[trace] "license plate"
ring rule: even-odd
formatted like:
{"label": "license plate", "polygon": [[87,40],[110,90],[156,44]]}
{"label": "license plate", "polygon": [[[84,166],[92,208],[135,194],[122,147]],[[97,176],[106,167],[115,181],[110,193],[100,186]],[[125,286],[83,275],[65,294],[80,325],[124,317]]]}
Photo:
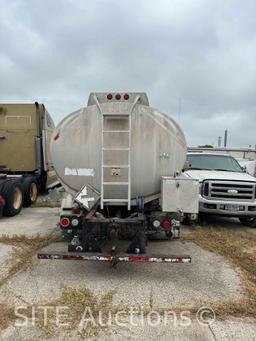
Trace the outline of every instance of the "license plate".
{"label": "license plate", "polygon": [[231,204],[227,204],[229,205],[225,205],[225,210],[230,211],[239,211],[239,205]]}

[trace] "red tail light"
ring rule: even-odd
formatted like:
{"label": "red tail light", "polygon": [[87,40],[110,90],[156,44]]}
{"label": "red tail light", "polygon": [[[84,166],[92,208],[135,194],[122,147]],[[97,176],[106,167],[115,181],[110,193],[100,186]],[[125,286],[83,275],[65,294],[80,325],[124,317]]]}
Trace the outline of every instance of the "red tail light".
{"label": "red tail light", "polygon": [[121,99],[121,95],[120,94],[116,94],[115,98],[117,99],[115,100],[120,100]]}
{"label": "red tail light", "polygon": [[5,201],[3,197],[1,195],[0,197],[0,205],[5,205]]}
{"label": "red tail light", "polygon": [[70,218],[64,217],[60,219],[60,225],[64,228],[68,227],[70,224],[70,220],[68,219]]}
{"label": "red tail light", "polygon": [[164,229],[169,229],[171,225],[170,221],[168,220],[164,220],[162,225]]}
{"label": "red tail light", "polygon": [[129,95],[127,94],[125,94],[124,97],[125,100],[128,100],[129,99]]}
{"label": "red tail light", "polygon": [[113,98],[112,94],[108,94],[107,97],[108,100],[111,100]]}
{"label": "red tail light", "polygon": [[54,141],[55,141],[59,138],[59,134],[56,134],[54,137]]}

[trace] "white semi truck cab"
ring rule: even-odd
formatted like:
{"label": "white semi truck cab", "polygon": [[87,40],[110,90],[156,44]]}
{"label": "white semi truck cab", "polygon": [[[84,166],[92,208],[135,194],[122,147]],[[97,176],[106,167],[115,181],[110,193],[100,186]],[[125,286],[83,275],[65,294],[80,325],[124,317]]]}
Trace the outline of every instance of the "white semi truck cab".
{"label": "white semi truck cab", "polygon": [[187,163],[185,173],[186,176],[198,179],[200,184],[199,205],[199,212],[207,214],[212,214],[239,218],[240,222],[245,225],[252,227],[256,227],[256,178],[246,173],[236,160],[236,159],[229,155],[225,154],[216,154],[200,152],[192,152],[187,154]]}

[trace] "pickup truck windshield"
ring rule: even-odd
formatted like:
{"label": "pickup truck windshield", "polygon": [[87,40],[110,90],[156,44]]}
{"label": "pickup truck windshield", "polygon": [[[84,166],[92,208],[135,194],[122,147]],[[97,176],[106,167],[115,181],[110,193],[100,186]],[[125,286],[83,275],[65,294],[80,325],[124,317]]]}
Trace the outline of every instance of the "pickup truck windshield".
{"label": "pickup truck windshield", "polygon": [[212,155],[196,155],[190,154],[192,155],[187,155],[187,161],[188,161],[190,165],[188,169],[192,169],[213,170],[230,171],[237,172],[241,172],[243,171],[239,164],[238,163],[234,158],[230,156]]}

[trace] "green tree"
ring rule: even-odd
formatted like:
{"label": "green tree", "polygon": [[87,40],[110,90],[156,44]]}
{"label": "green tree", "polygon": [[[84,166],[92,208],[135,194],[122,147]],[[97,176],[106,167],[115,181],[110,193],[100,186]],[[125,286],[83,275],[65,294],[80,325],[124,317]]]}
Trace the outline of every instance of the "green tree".
{"label": "green tree", "polygon": [[214,148],[212,145],[208,144],[204,145],[199,145],[198,148]]}

